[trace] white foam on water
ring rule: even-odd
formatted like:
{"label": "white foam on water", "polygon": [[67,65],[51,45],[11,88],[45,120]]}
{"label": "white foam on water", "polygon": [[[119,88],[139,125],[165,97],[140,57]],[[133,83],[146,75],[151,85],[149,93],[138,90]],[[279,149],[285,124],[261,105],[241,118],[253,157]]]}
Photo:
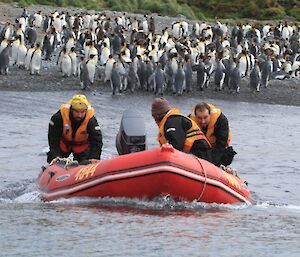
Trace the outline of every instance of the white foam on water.
{"label": "white foam on water", "polygon": [[0,198],[0,203],[13,203],[13,200],[5,198]]}
{"label": "white foam on water", "polygon": [[40,195],[41,194],[37,191],[35,191],[31,192],[25,193],[21,195],[14,199],[14,202],[21,203],[28,203],[37,202],[41,202]]}
{"label": "white foam on water", "polygon": [[61,199],[53,201],[50,203],[67,204],[85,205],[92,204],[107,205],[118,206],[123,206],[141,208],[161,210],[196,210],[194,211],[203,210],[217,209],[222,210],[239,210],[244,209],[250,206],[246,204],[220,204],[212,203],[214,204],[199,202],[175,201],[170,197],[159,197],[152,200],[134,199],[118,197],[118,198],[105,197],[103,198],[92,198],[82,197],[65,199]]}
{"label": "white foam on water", "polygon": [[300,211],[300,205],[288,204],[278,204],[271,202],[260,202],[262,203],[257,203],[255,206],[259,208],[274,208],[278,209],[295,210]]}

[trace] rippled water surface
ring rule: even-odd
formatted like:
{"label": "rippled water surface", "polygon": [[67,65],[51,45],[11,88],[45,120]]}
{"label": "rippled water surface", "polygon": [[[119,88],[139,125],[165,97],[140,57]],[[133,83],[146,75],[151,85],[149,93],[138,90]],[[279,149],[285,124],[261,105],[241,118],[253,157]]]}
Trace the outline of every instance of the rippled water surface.
{"label": "rippled water surface", "polygon": [[[232,166],[236,169],[241,177],[249,182],[249,187],[253,192],[255,202],[254,206],[234,205],[211,205],[200,203],[177,203],[167,198],[161,198],[150,201],[144,201],[124,199],[72,199],[46,203],[40,202],[35,180],[41,167],[46,161],[48,121],[52,114],[57,111],[61,103],[69,99],[75,92],[37,92],[33,93],[19,92],[1,92],[0,97],[1,106],[0,163],[0,256],[202,256],[300,256],[300,147],[300,107],[231,102],[225,101],[213,101],[225,114],[229,119],[233,137],[232,144],[238,153]],[[115,144],[115,137],[118,130],[123,111],[128,108],[138,109],[145,117],[148,145],[148,149],[156,146],[156,126],[151,117],[150,111],[152,98],[148,96],[119,96],[113,97],[109,94],[92,93],[86,95],[95,108],[97,118],[102,128],[104,143],[102,159],[111,158],[117,155]],[[168,98],[171,104],[180,108],[183,113],[188,114],[199,98]]]}

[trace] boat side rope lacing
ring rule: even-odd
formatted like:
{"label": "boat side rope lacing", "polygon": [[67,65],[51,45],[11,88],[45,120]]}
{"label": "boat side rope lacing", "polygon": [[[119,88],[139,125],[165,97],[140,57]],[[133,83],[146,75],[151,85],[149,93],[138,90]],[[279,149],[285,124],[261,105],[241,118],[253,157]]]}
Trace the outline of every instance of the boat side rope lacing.
{"label": "boat side rope lacing", "polygon": [[195,156],[196,161],[197,160],[201,167],[204,173],[205,177],[205,179],[202,191],[197,199],[197,201],[200,201],[203,195],[206,188],[207,180],[207,174],[206,170],[205,170],[203,165],[198,157]]}

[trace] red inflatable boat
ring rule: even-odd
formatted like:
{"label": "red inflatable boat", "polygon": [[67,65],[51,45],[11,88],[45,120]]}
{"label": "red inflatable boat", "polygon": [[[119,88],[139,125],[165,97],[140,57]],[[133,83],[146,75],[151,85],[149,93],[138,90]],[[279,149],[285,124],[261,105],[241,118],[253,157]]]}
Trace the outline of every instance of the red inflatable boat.
{"label": "red inflatable boat", "polygon": [[60,162],[50,165],[41,172],[38,178],[38,184],[41,194],[43,200],[49,201],[61,198],[80,197],[121,197],[145,199],[151,199],[163,195],[169,195],[176,200],[194,201],[198,201],[210,203],[244,203],[251,204],[251,194],[244,182],[238,177],[228,173],[208,162],[191,155],[178,151],[168,144],[158,148],[119,156],[110,160],[95,161],[87,165],[79,165],[75,163],[67,164],[64,162]]}

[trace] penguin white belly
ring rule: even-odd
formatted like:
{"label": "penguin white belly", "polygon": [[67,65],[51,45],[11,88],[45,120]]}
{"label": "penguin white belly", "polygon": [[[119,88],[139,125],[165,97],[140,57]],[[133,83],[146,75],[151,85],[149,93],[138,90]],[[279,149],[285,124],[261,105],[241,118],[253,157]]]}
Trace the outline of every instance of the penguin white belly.
{"label": "penguin white belly", "polygon": [[292,71],[292,64],[290,63],[286,63],[284,66],[284,70],[287,74],[288,73]]}
{"label": "penguin white belly", "polygon": [[91,60],[87,63],[87,67],[89,79],[92,84],[94,83],[94,78],[96,69],[96,65],[94,61],[95,60]]}
{"label": "penguin white belly", "polygon": [[110,54],[110,50],[107,48],[106,48],[102,50],[100,58],[100,65],[104,65],[106,64]]}
{"label": "penguin white belly", "polygon": [[68,52],[70,52],[71,48],[74,47],[75,47],[74,40],[68,40],[66,46],[67,53]]}
{"label": "penguin white belly", "polygon": [[264,26],[263,29],[263,35],[265,38],[268,33],[270,29],[270,27],[268,26]]}
{"label": "penguin white belly", "polygon": [[39,74],[41,66],[41,50],[36,50],[33,55],[31,61],[31,74],[37,73],[38,74]]}
{"label": "penguin white belly", "polygon": [[110,41],[110,39],[106,37],[103,41],[105,44],[106,42],[107,48],[111,49],[110,48],[110,44],[111,46]]}
{"label": "penguin white belly", "polygon": [[97,65],[98,59],[98,50],[94,47],[90,49],[89,54],[90,55],[95,55],[93,58],[94,62],[95,60],[95,65]]}
{"label": "penguin white belly", "polygon": [[161,38],[160,43],[163,44],[165,43],[166,44],[168,40],[168,34],[164,34]]}
{"label": "penguin white belly", "polygon": [[237,54],[236,52],[237,55],[241,53],[243,49],[243,48],[240,44],[238,45],[236,51],[237,49]]}
{"label": "penguin white belly", "polygon": [[172,60],[171,65],[171,67],[174,75],[175,74],[177,73],[178,65],[176,61]]}
{"label": "penguin white belly", "polygon": [[20,66],[24,66],[25,64],[25,58],[27,51],[27,49],[25,45],[20,45],[18,50],[17,65]]}
{"label": "penguin white belly", "polygon": [[110,80],[113,64],[113,62],[107,62],[105,68],[105,75],[104,82],[108,81]]}
{"label": "penguin white belly", "polygon": [[90,56],[89,50],[90,52],[90,47],[89,46],[85,46],[84,49],[85,60],[88,60],[89,54]]}
{"label": "penguin white belly", "polygon": [[289,40],[289,31],[287,27],[285,27],[284,29],[283,27],[282,34],[282,38],[288,40]]}
{"label": "penguin white belly", "polygon": [[246,58],[242,57],[239,59],[239,70],[242,77],[246,76],[247,70],[247,62]]}
{"label": "penguin white belly", "polygon": [[199,36],[200,34],[200,28],[199,23],[196,23],[194,26],[194,31],[196,36]]}
{"label": "penguin white belly", "polygon": [[78,67],[77,63],[77,59],[76,54],[72,54],[70,55],[71,59],[72,69],[72,73],[75,77],[76,76],[77,70],[77,65]]}
{"label": "penguin white belly", "polygon": [[35,15],[35,18],[33,24],[35,27],[41,27],[42,23],[42,15]]}
{"label": "penguin white belly", "polygon": [[25,57],[25,69],[27,70],[29,69],[32,56],[33,52],[34,52],[34,48],[30,48],[27,52],[26,56]]}
{"label": "penguin white belly", "polygon": [[23,31],[20,31],[15,34],[19,36],[20,36],[20,42],[23,44],[25,44],[25,39]]}
{"label": "penguin white belly", "polygon": [[138,47],[137,50],[137,55],[144,55],[144,52],[146,50],[140,47]]}
{"label": "penguin white belly", "polygon": [[73,27],[75,19],[74,15],[73,17],[72,15],[69,19],[70,28],[71,27]]}
{"label": "penguin white belly", "polygon": [[144,34],[145,33],[148,33],[149,32],[148,25],[147,21],[144,21],[142,25],[143,29]]}
{"label": "penguin white belly", "polygon": [[11,33],[11,29],[9,28],[7,28],[4,35],[4,38],[9,39],[10,39]]}
{"label": "penguin white belly", "polygon": [[11,49],[11,61],[13,65],[17,62],[17,59],[19,47],[19,43],[15,42],[14,42]]}
{"label": "penguin white belly", "polygon": [[71,59],[69,55],[64,55],[61,62],[61,71],[62,69],[63,76],[68,76],[68,78],[71,74],[72,70],[72,63]]}
{"label": "penguin white belly", "polygon": [[26,28],[27,23],[24,17],[21,17],[19,20],[20,25],[21,23],[21,28],[24,33]]}
{"label": "penguin white belly", "polygon": [[156,51],[151,51],[149,54],[149,56],[151,56],[154,63],[155,61],[155,64],[158,60],[158,56]]}
{"label": "penguin white belly", "polygon": [[205,44],[204,43],[200,43],[198,46],[199,55],[200,54],[205,54]]}
{"label": "penguin white belly", "polygon": [[59,18],[55,18],[57,19],[54,19],[53,26],[57,32],[61,32],[61,28],[62,28],[61,24],[61,20]]}
{"label": "penguin white belly", "polygon": [[51,34],[50,38],[49,36],[49,41],[51,45],[52,47],[54,43],[54,39],[55,39],[53,34]]}
{"label": "penguin white belly", "polygon": [[222,45],[224,48],[229,47],[230,47],[230,42],[228,40],[224,40],[222,43]]}
{"label": "penguin white belly", "polygon": [[179,26],[174,25],[172,31],[172,35],[173,33],[174,37],[178,38],[179,37],[180,29],[179,31]]}
{"label": "penguin white belly", "polygon": [[222,91],[224,82],[225,77],[225,73],[224,72],[220,81],[220,88]]}
{"label": "penguin white belly", "polygon": [[85,29],[89,28],[90,24],[91,18],[90,16],[85,16],[84,18],[83,25],[84,23],[84,27]]}

